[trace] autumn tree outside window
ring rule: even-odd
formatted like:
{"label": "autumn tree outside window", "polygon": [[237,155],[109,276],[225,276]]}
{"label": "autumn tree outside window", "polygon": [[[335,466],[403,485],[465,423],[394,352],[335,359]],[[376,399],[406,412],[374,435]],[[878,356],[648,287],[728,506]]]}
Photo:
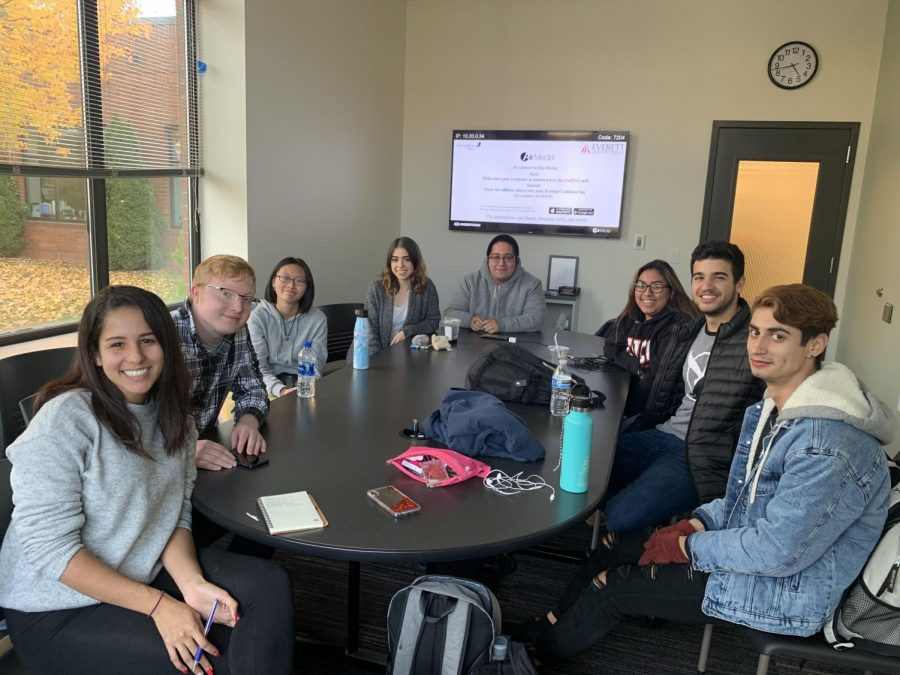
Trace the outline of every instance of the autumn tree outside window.
{"label": "autumn tree outside window", "polygon": [[196,199],[201,167],[199,135],[194,0],[0,0],[0,178],[9,185],[0,193],[0,209],[5,215],[0,227],[22,234],[0,254],[0,344],[71,330],[90,296],[109,283],[131,283],[151,289],[172,304],[184,297],[197,254]]}

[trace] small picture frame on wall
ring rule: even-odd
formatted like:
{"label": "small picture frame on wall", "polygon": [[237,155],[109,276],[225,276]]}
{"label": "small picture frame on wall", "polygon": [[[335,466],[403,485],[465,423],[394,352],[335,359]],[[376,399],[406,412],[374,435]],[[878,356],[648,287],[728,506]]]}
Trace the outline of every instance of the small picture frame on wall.
{"label": "small picture frame on wall", "polygon": [[573,256],[561,256],[551,255],[549,258],[547,281],[546,287],[548,291],[554,292],[558,292],[559,288],[564,286],[571,287],[577,287],[577,282],[578,262],[580,258]]}

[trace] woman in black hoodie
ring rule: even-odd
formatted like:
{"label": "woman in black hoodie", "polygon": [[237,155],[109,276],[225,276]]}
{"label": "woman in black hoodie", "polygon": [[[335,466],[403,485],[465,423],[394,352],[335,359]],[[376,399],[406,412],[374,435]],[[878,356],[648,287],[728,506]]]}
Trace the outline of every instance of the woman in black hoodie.
{"label": "woman in black hoodie", "polygon": [[624,418],[630,418],[642,412],[646,403],[656,372],[659,357],[663,354],[675,327],[698,316],[698,310],[683,288],[675,272],[667,262],[657,259],[646,263],[638,269],[630,286],[626,306],[617,318],[607,321],[596,334],[605,338],[604,354],[609,360],[626,369],[633,375],[624,411]]}

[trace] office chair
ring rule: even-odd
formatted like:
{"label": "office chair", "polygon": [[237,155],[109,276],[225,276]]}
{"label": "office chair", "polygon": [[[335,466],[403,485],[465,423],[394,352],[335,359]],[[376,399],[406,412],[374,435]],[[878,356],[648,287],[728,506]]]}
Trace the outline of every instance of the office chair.
{"label": "office chair", "polygon": [[[322,305],[318,307],[326,316],[328,327],[327,349],[328,355],[326,363],[330,364],[336,361],[342,361],[346,359],[347,352],[352,345],[354,324],[356,318],[354,313],[356,309],[362,309],[364,305],[360,303],[338,303],[334,304]],[[324,374],[327,375],[338,367],[326,368]]]}
{"label": "office chair", "polygon": [[19,403],[23,399],[32,395],[45,383],[64,374],[68,370],[76,351],[74,346],[19,354],[0,360],[0,448],[5,457],[5,450],[25,428],[26,424]]}
{"label": "office chair", "polygon": [[[767,675],[772,656],[786,656],[835,666],[862,670],[865,675],[876,673],[895,673],[899,670],[897,658],[865,651],[857,648],[839,651],[827,643],[821,633],[805,638],[779,635],[743,628],[739,632],[759,654],[756,675]],[[698,675],[705,673],[712,632],[713,624],[706,624],[698,664]]]}

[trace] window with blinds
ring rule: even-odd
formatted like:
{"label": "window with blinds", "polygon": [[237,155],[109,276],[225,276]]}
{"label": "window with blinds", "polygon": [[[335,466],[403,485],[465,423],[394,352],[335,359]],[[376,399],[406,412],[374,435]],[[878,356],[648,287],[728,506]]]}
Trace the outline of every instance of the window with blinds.
{"label": "window with blinds", "polygon": [[198,58],[193,0],[14,0],[0,3],[0,276],[0,304],[14,309],[0,314],[0,344],[70,329],[90,295],[109,283],[128,283],[151,289],[171,304],[185,296],[197,248],[195,207],[201,165],[198,123]]}

